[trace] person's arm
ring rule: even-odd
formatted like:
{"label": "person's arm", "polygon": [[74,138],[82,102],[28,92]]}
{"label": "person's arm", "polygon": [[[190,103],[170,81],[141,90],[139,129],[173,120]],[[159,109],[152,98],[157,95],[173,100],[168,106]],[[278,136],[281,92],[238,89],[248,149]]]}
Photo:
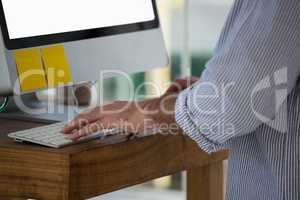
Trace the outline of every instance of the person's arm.
{"label": "person's arm", "polygon": [[[258,0],[251,0],[245,1],[237,0],[232,10],[214,55],[207,65],[200,83],[180,94],[176,104],[176,121],[186,134],[196,141],[202,149],[210,153],[216,151],[233,138],[251,133],[261,125],[272,121],[280,109],[284,109],[284,102],[287,96],[295,86],[300,72],[300,1],[294,0],[289,1],[281,0],[272,0],[268,1]],[[281,127],[273,127],[284,133],[284,120]]]}
{"label": "person's arm", "polygon": [[97,107],[88,112],[83,112],[66,125],[62,131],[63,133],[67,134],[70,139],[77,140],[82,137],[104,129],[116,128],[125,132],[128,136],[132,137],[133,135],[144,136],[150,134],[156,134],[160,133],[167,134],[177,134],[182,132],[176,123],[174,113],[176,100],[179,92],[180,92],[188,87],[198,81],[198,78],[192,77],[184,79],[179,79],[173,82],[164,95],[158,98],[156,98],[139,102],[117,101],[110,104]]}

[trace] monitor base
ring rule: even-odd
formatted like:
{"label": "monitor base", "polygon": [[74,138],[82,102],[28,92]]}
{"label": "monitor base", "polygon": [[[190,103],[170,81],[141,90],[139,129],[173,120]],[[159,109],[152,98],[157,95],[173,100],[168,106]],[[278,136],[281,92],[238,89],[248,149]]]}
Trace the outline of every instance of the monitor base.
{"label": "monitor base", "polygon": [[13,99],[10,99],[9,104],[6,110],[2,113],[0,113],[0,119],[11,119],[31,122],[42,123],[48,124],[61,122],[64,121],[68,121],[74,118],[81,110],[76,106],[69,106],[60,104],[43,102],[38,99],[35,94],[28,94],[21,97],[23,105],[18,107]]}

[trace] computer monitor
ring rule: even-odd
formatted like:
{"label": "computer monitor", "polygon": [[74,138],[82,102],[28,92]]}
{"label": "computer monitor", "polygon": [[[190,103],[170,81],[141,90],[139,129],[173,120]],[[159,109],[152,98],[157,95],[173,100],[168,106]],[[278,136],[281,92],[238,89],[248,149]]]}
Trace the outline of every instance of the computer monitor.
{"label": "computer monitor", "polygon": [[95,0],[85,1],[55,0],[28,0],[24,1],[16,0],[0,0],[0,23],[1,27],[0,42],[0,95],[23,94],[19,87],[13,87],[18,80],[18,73],[16,67],[15,52],[21,49],[34,48],[41,48],[63,43],[65,54],[69,64],[73,84],[76,84],[88,81],[98,80],[99,76],[101,70],[121,70],[128,73],[143,71],[156,67],[161,67],[166,65],[168,60],[163,38],[159,23],[158,13],[155,0]]}

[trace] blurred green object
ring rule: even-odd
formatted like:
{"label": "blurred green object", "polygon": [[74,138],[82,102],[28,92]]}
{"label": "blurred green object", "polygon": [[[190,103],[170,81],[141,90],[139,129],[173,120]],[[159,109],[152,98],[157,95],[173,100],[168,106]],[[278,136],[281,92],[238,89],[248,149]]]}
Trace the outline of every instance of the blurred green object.
{"label": "blurred green object", "polygon": [[201,76],[203,71],[204,71],[206,63],[210,60],[211,56],[212,55],[207,54],[197,55],[199,54],[194,54],[192,57],[192,76],[200,77]]}
{"label": "blurred green object", "polygon": [[[200,77],[202,73],[205,68],[206,63],[208,62],[211,57],[211,55],[207,53],[208,54],[198,54],[194,53],[192,56],[191,61],[192,68],[191,70],[192,76]],[[171,57],[172,65],[172,79],[174,80],[180,77],[181,77],[181,67],[180,69],[181,63],[181,56],[178,54],[174,53]]]}
{"label": "blurred green object", "polygon": [[[107,100],[112,101],[116,99],[126,99],[130,98],[128,95],[128,81],[126,78],[119,76],[111,78],[105,80],[104,82],[105,98]],[[137,95],[143,96],[145,93],[145,87],[139,88],[145,81],[145,73],[141,72],[143,73],[138,73],[130,75],[130,80],[131,78],[134,88],[134,90],[139,89],[139,94]]]}
{"label": "blurred green object", "polygon": [[8,105],[9,99],[8,97],[3,97],[3,100],[1,100],[0,105],[0,113],[5,111]]}

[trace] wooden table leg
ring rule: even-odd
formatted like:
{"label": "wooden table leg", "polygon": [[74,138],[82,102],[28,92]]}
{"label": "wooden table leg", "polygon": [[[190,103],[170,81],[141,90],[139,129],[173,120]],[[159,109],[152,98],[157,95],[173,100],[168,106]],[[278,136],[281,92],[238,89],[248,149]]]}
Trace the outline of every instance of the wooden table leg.
{"label": "wooden table leg", "polygon": [[197,168],[191,169],[187,171],[187,200],[223,200],[224,198],[224,183],[223,166],[223,162],[216,162],[218,163],[213,163],[209,165]]}

